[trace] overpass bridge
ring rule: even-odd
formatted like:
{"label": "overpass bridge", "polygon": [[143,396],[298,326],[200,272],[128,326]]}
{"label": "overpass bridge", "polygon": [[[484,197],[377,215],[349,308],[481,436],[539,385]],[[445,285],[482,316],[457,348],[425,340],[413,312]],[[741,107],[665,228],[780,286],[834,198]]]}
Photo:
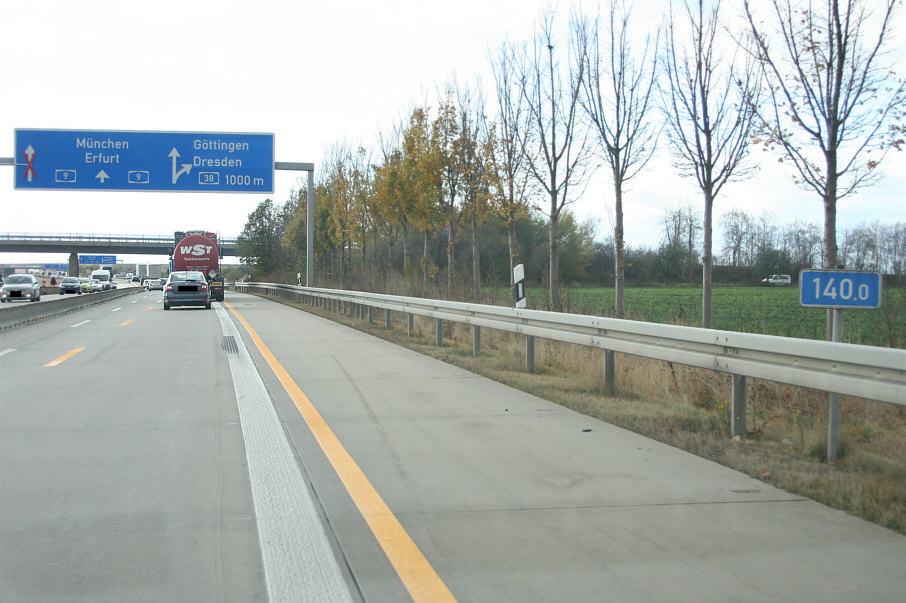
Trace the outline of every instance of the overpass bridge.
{"label": "overpass bridge", "polygon": [[[37,253],[102,254],[121,254],[170,255],[174,244],[173,234],[164,236],[145,235],[89,234],[52,234],[0,233],[0,252]],[[222,256],[237,256],[236,237],[219,239],[219,244]]]}

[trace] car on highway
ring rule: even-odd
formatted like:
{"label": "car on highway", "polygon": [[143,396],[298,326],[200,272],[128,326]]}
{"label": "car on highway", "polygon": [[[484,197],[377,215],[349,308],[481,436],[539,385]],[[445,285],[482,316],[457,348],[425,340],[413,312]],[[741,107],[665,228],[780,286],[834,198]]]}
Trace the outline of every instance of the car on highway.
{"label": "car on highway", "polygon": [[162,290],[167,280],[168,279],[162,278],[156,278],[154,279],[150,279],[147,286],[147,291],[156,290]]}
{"label": "car on highway", "polygon": [[40,300],[41,290],[41,285],[33,274],[14,274],[7,277],[4,283],[0,289],[0,302],[5,303],[8,301],[25,300],[33,302]]}
{"label": "car on highway", "polygon": [[91,283],[90,279],[86,277],[80,277],[79,280],[82,292],[87,293],[92,293]]}
{"label": "car on highway", "polygon": [[64,277],[61,281],[59,287],[59,293],[62,295],[70,293],[75,294],[81,294],[82,290],[79,277]]}
{"label": "car on highway", "polygon": [[90,279],[91,291],[94,292],[99,292],[105,290],[105,283],[95,278]]}
{"label": "car on highway", "polygon": [[133,275],[129,280],[132,282],[141,284],[141,277],[137,275]]}
{"label": "car on highway", "polygon": [[163,310],[169,310],[174,306],[202,306],[207,309],[211,309],[211,300],[209,286],[203,273],[199,271],[177,271],[170,274],[163,289]]}

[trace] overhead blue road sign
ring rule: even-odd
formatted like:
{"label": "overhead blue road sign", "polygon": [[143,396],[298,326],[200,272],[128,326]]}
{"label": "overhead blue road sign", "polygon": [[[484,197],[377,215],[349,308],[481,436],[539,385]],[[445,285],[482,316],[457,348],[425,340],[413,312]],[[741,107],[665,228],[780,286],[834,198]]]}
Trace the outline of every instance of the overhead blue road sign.
{"label": "overhead blue road sign", "polygon": [[93,264],[104,265],[116,264],[116,255],[79,255],[79,263],[89,265]]}
{"label": "overhead blue road sign", "polygon": [[832,270],[805,270],[800,273],[800,304],[805,307],[851,309],[877,309],[881,303],[881,273]]}
{"label": "overhead blue road sign", "polygon": [[15,136],[16,189],[88,190],[101,191],[231,192],[240,193],[274,193],[274,134],[61,130],[16,129]]}

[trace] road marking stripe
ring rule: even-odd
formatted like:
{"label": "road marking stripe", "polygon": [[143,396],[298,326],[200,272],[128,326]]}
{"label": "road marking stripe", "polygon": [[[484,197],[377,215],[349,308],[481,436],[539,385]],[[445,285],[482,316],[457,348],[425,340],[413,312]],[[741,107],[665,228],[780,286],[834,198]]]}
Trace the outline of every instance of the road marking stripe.
{"label": "road marking stripe", "polygon": [[327,424],[315,407],[290,376],[249,323],[228,302],[223,303],[234,314],[246,330],[300,412],[402,581],[415,602],[456,601],[449,590],[379,494]]}
{"label": "road marking stripe", "polygon": [[60,357],[46,364],[45,363],[45,367],[54,367],[72,357],[85,349],[84,347],[80,347],[76,348]]}
{"label": "road marking stripe", "polygon": [[131,323],[135,319],[129,319],[119,325],[120,326],[125,326]]}
{"label": "road marking stripe", "polygon": [[0,356],[4,356],[5,355],[13,352],[16,351],[16,348],[11,348],[0,351]]}
{"label": "road marking stripe", "polygon": [[223,347],[227,352],[245,449],[269,601],[277,602],[316,601],[351,603],[352,599],[321,519],[266,387],[235,325],[223,308],[218,307],[216,311],[223,333]]}
{"label": "road marking stripe", "polygon": [[81,322],[71,326],[70,328],[77,328],[91,322],[90,318],[89,320],[85,320]]}
{"label": "road marking stripe", "polygon": [[116,308],[110,311],[112,312],[116,312],[122,310],[122,307],[117,307],[119,308]]}

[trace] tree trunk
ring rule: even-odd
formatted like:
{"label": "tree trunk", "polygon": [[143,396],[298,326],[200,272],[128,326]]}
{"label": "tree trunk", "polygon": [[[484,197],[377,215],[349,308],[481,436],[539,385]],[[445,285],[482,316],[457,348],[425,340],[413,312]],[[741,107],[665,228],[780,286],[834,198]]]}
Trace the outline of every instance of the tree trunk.
{"label": "tree trunk", "polygon": [[447,245],[448,282],[447,284],[448,294],[452,297],[454,293],[454,250],[455,252],[453,236],[453,222],[452,218],[448,220],[447,229],[448,238]]}
{"label": "tree trunk", "polygon": [[429,245],[428,234],[427,230],[423,232],[423,254],[422,259],[423,285],[427,291],[428,280],[427,273],[427,262],[424,261],[428,258],[429,252]]}
{"label": "tree trunk", "polygon": [[624,235],[622,198],[622,186],[615,169],[614,172],[615,214],[614,241],[615,246],[614,253],[615,285],[615,317],[619,319],[625,318],[624,286],[625,280]]}
{"label": "tree trunk", "polygon": [[378,237],[377,228],[372,229],[372,250],[373,250],[371,258],[371,270],[372,280],[376,279],[376,261],[377,249]]}
{"label": "tree trunk", "polygon": [[[560,291],[559,266],[558,215],[553,210],[550,219],[550,224],[549,245],[550,249],[549,258],[549,268],[550,272],[549,277],[549,299],[552,312],[562,312],[562,301]],[[554,206],[557,201],[551,201]]]}
{"label": "tree trunk", "polygon": [[402,239],[403,247],[403,274],[406,275],[408,271],[409,265],[408,237],[408,225],[405,224],[402,226],[403,230],[403,235]]}
{"label": "tree trunk", "polygon": [[507,225],[510,262],[510,275],[509,277],[511,290],[515,286],[514,277],[514,268],[519,262],[517,246],[516,231],[515,220],[510,220]]}
{"label": "tree trunk", "polygon": [[471,217],[472,225],[472,261],[473,273],[474,295],[474,300],[476,303],[481,301],[481,287],[480,264],[480,257],[478,235],[478,223],[476,214],[473,210]]}
{"label": "tree trunk", "polygon": [[705,191],[704,232],[704,237],[702,260],[702,327],[707,328],[712,328],[712,290],[713,286],[712,277],[712,228],[713,196],[710,191]]}
{"label": "tree trunk", "polygon": [[[838,265],[838,250],[836,242],[836,208],[837,186],[837,164],[836,149],[831,148],[826,153],[827,178],[824,199],[825,222],[824,229],[824,256],[823,261],[825,269],[835,269]],[[826,335],[828,340],[832,340],[833,332],[833,310],[829,308],[826,312]],[[831,133],[836,136],[836,129]]]}

